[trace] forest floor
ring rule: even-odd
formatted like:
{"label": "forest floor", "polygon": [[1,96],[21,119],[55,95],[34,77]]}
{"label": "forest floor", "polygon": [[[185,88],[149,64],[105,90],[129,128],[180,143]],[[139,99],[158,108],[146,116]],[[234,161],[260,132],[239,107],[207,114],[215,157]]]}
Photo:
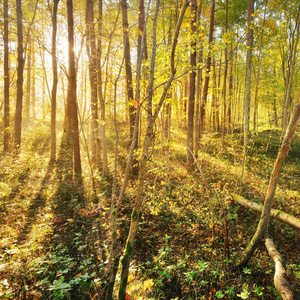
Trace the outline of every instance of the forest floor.
{"label": "forest floor", "polygon": [[[233,266],[255,231],[260,215],[231,201],[230,195],[234,193],[262,204],[279,146],[279,133],[274,130],[266,130],[252,137],[245,169],[245,175],[242,179],[242,148],[240,135],[227,135],[223,144],[219,134],[207,134],[202,143],[195,172],[187,173],[185,166],[186,148],[178,133],[174,135],[168,149],[165,142],[154,148],[152,158],[149,164],[141,218],[131,266],[127,299],[280,299],[273,285],[274,265],[262,241],[247,267],[238,272]],[[74,189],[67,172],[49,163],[49,129],[45,126],[39,126],[25,135],[21,154],[17,157],[0,154],[0,299],[101,299],[109,246],[109,212],[112,180],[103,178],[94,171],[95,185],[93,191],[90,169],[87,160],[83,160],[84,200],[80,199],[80,191]],[[294,140],[280,177],[274,207],[300,218],[300,140],[298,135]],[[291,286],[296,296],[300,300],[300,232],[285,223],[271,219],[268,235],[273,239],[278,250],[286,259],[286,266]],[[129,226],[130,201],[134,196],[134,180],[129,185],[120,213],[118,239],[124,245]],[[124,141],[120,146],[118,182],[122,182],[122,173],[126,160],[127,146]],[[114,136],[110,131],[109,145],[113,154]],[[86,156],[85,145],[82,144],[82,157]],[[113,158],[110,158],[110,171],[113,167]]]}

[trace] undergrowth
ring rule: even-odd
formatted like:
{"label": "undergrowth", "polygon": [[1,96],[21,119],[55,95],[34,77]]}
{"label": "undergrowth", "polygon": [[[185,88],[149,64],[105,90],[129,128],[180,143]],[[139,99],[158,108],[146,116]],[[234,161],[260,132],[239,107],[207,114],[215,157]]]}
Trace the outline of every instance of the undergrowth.
{"label": "undergrowth", "polygon": [[[280,299],[273,285],[274,266],[263,244],[259,246],[248,266],[241,271],[235,270],[234,263],[240,255],[255,231],[259,217],[257,213],[246,209],[230,201],[230,193],[236,193],[256,202],[262,202],[279,145],[279,134],[275,131],[264,131],[251,138],[245,178],[240,179],[242,146],[239,134],[226,136],[224,145],[218,135],[207,135],[198,158],[198,165],[193,173],[186,173],[184,166],[185,146],[174,137],[170,144],[170,156],[166,157],[166,145],[162,143],[153,149],[152,158],[148,164],[148,172],[141,218],[131,266],[127,294],[127,299]],[[109,252],[109,215],[111,191],[111,179],[102,178],[99,172],[95,172],[94,191],[92,188],[88,161],[83,161],[84,198],[80,198],[76,187],[55,164],[48,164],[49,136],[47,127],[40,127],[35,131],[28,132],[20,157],[2,153],[0,160],[0,293],[1,299],[101,299],[106,282],[105,274]],[[296,216],[300,216],[299,189],[299,164],[300,142],[295,139],[281,176],[275,200],[275,207]],[[269,233],[280,251],[286,258],[286,265],[289,278],[296,295],[300,295],[300,265],[299,232],[287,225],[278,221],[271,220]],[[130,202],[134,196],[135,187],[133,180],[129,185],[121,211],[119,242],[124,245],[129,226]],[[124,170],[128,145],[123,141],[120,151],[119,169]],[[109,139],[110,148],[114,146],[112,133]],[[117,178],[120,183],[123,177],[121,171]]]}

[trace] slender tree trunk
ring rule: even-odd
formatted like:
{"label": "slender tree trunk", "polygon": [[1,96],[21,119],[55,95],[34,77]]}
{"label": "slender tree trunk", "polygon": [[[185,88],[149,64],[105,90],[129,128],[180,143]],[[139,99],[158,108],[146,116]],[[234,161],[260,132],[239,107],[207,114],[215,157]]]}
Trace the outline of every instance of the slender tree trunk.
{"label": "slender tree trunk", "polygon": [[23,91],[23,74],[24,68],[23,45],[23,28],[22,21],[23,23],[22,7],[21,0],[16,0],[17,22],[17,27],[18,45],[17,49],[18,55],[18,61],[17,76],[18,74],[17,83],[17,98],[16,102],[15,121],[15,132],[14,147],[15,151],[19,152],[21,145],[21,137],[22,125]]}
{"label": "slender tree trunk", "polygon": [[[127,98],[129,109],[129,115],[130,137],[131,142],[133,137],[135,117],[136,113],[136,104],[134,100],[133,83],[132,75],[131,60],[130,48],[129,35],[128,12],[128,5],[127,0],[121,0],[122,20],[123,35],[124,51],[125,66],[126,80],[126,90]],[[137,175],[138,171],[137,163],[136,159],[133,160],[132,173],[133,175]],[[138,147],[137,143],[135,147]]]}
{"label": "slender tree trunk", "polygon": [[36,67],[35,52],[35,46],[34,39],[32,39],[32,67],[31,76],[32,80],[31,87],[31,115],[33,120],[37,119],[36,118],[36,92],[35,88],[36,82],[35,75],[36,77],[36,70],[35,65]]}
{"label": "slender tree trunk", "polygon": [[[223,106],[223,111],[222,118],[223,116],[222,127],[222,142],[224,146],[224,141],[225,133],[228,132],[228,128],[227,111],[227,83],[228,63],[228,44],[226,43],[224,58],[224,63],[225,63],[224,67],[223,86],[222,94]],[[225,35],[227,35],[228,27],[228,0],[226,0],[226,12],[225,31]]]}
{"label": "slender tree trunk", "polygon": [[135,109],[133,101],[134,100],[133,85],[132,78],[131,57],[130,50],[129,35],[128,12],[128,5],[126,0],[121,0],[122,18],[123,35],[124,51],[125,64],[126,80],[126,86],[127,98],[129,106],[129,111],[130,135],[130,139],[132,139],[133,135],[134,126],[135,118]]}
{"label": "slender tree trunk", "polygon": [[67,0],[68,26],[68,48],[69,62],[68,79],[67,102],[67,141],[72,144],[73,149],[74,163],[74,171],[76,176],[78,180],[81,180],[81,166],[80,149],[79,140],[78,117],[78,112],[76,90],[77,85],[76,78],[75,60],[74,47],[74,31],[73,8],[73,0]]}
{"label": "slender tree trunk", "polygon": [[[142,201],[142,197],[144,188],[144,182],[146,177],[147,171],[148,152],[153,138],[153,130],[155,121],[158,116],[174,77],[176,71],[175,68],[175,53],[180,27],[188,4],[188,0],[186,0],[183,5],[176,27],[171,48],[170,63],[171,69],[171,73],[156,107],[154,114],[152,116],[152,110],[148,110],[148,123],[140,163],[140,168],[135,200],[133,206],[130,227],[125,248],[123,257],[121,261],[122,268],[121,269],[121,277],[118,300],[125,300],[127,283],[128,279],[130,261],[137,231]],[[148,107],[152,106],[153,89],[156,48],[156,23],[158,12],[159,0],[156,0],[156,9],[153,21],[153,42],[152,55],[150,69],[150,79],[148,93]]]}
{"label": "slender tree trunk", "polygon": [[243,267],[247,264],[258,245],[261,240],[267,232],[269,223],[270,214],[273,203],[274,197],[279,176],[283,163],[288,153],[293,136],[296,129],[300,114],[300,92],[288,126],[276,160],[274,166],[269,182],[268,188],[266,193],[263,210],[261,215],[260,220],[255,233],[237,264],[238,267]]}
{"label": "slender tree trunk", "polygon": [[230,66],[229,85],[229,91],[228,106],[227,113],[228,127],[229,133],[231,133],[233,132],[232,119],[232,105],[234,92],[233,89],[234,88],[233,85],[233,46],[231,43],[230,58]]}
{"label": "slender tree trunk", "polygon": [[8,4],[8,0],[4,0],[4,151],[9,151],[11,146],[10,120],[10,102],[9,93],[10,89],[9,84],[9,46],[8,42],[9,40],[8,36],[9,32],[9,23]]}
{"label": "slender tree trunk", "polygon": [[30,34],[28,38],[27,53],[27,71],[26,86],[26,90],[25,109],[25,126],[27,126],[29,122],[30,116],[30,108],[31,102],[30,104],[31,92],[31,66],[32,68],[31,61],[32,54],[31,41],[31,37]]}
{"label": "slender tree trunk", "polygon": [[254,4],[254,0],[248,0],[248,25],[247,42],[247,46],[246,69],[245,87],[244,110],[244,149],[243,158],[242,175],[242,179],[244,175],[244,170],[246,159],[248,148],[250,129],[249,125],[250,115],[250,111],[251,89],[251,64],[252,60],[253,40],[253,30],[251,27],[253,22]]}
{"label": "slender tree trunk", "polygon": [[[107,153],[106,130],[106,126],[105,105],[105,101],[102,90],[103,85],[102,76],[101,63],[102,65],[102,30],[103,8],[103,1],[99,0],[98,5],[98,32],[97,55],[97,63],[96,61],[97,67],[98,89],[98,95],[100,103],[100,133],[101,137],[102,155],[102,173],[105,178],[108,174],[108,162]],[[108,64],[108,57],[107,59],[107,66]],[[107,77],[106,80],[107,83]]]}
{"label": "slender tree trunk", "polygon": [[196,60],[197,56],[196,47],[196,37],[194,37],[196,32],[197,10],[197,4],[196,0],[191,0],[191,12],[192,16],[191,21],[191,27],[192,41],[191,45],[190,64],[191,69],[190,76],[190,84],[188,108],[188,115],[187,138],[187,167],[186,165],[188,171],[192,171],[193,167],[193,162],[194,162],[193,158],[194,144],[194,111],[195,99],[196,77]]}
{"label": "slender tree trunk", "polygon": [[[139,0],[139,17],[138,32],[138,36],[137,43],[138,41],[137,49],[137,53],[138,63],[140,58],[142,47],[143,49],[143,60],[147,60],[148,59],[147,42],[146,31],[144,37],[143,39],[143,37],[145,26],[145,15],[144,0]],[[143,41],[143,46],[142,44]]]}
{"label": "slender tree trunk", "polygon": [[288,106],[290,102],[293,81],[294,69],[295,64],[298,45],[300,26],[300,3],[299,5],[297,15],[296,22],[294,30],[292,34],[292,42],[290,46],[290,50],[289,59],[288,69],[286,79],[286,89],[285,94],[282,111],[282,136],[285,131],[286,125],[287,127],[288,113]]}
{"label": "slender tree trunk", "polygon": [[52,24],[53,28],[52,35],[52,63],[53,81],[51,99],[51,145],[50,158],[51,160],[55,160],[56,156],[56,109],[57,105],[56,101],[57,95],[58,75],[58,71],[56,53],[56,48],[57,26],[57,12],[59,0],[54,0],[54,4],[52,14]]}
{"label": "slender tree trunk", "polygon": [[[94,26],[94,0],[87,0],[86,3],[86,48],[88,56],[89,62],[89,75],[91,91],[91,99],[92,121],[92,165],[100,166],[100,155],[99,132],[98,128],[99,124],[98,110],[97,79],[97,59],[96,42],[96,38]],[[101,72],[101,70],[98,71]]]}
{"label": "slender tree trunk", "polygon": [[[200,50],[198,52],[198,66],[200,66],[197,71],[196,82],[196,104],[195,125],[195,157],[198,158],[199,142],[199,116],[201,100],[201,94],[202,88],[201,90],[202,80],[202,73],[203,53],[203,40],[201,37],[199,42],[200,46]],[[199,27],[201,27],[201,23],[202,5],[202,1],[200,1],[200,3],[197,15],[198,21],[197,23]]]}
{"label": "slender tree trunk", "polygon": [[258,64],[255,79],[255,88],[254,103],[253,122],[253,130],[254,134],[255,134],[258,128],[257,127],[257,122],[258,112],[257,114],[258,108],[258,96],[260,77],[261,64],[262,54],[262,49],[264,32],[265,20],[266,16],[267,2],[268,0],[265,1],[265,6],[263,18],[262,29],[261,29],[259,37],[260,37],[259,43],[258,56]]}
{"label": "slender tree trunk", "polygon": [[216,68],[215,59],[213,59],[213,64],[212,62],[213,71],[212,69],[213,74],[212,87],[212,103],[211,107],[212,115],[212,123],[213,131],[216,132],[218,128],[217,123],[218,105],[217,85],[216,74]]}
{"label": "slender tree trunk", "polygon": [[215,7],[215,0],[212,0],[211,5],[210,23],[209,42],[209,49],[206,64],[206,71],[202,97],[200,109],[199,128],[199,133],[200,131],[199,137],[201,140],[204,129],[204,121],[208,92],[210,73],[211,63],[212,57],[211,52],[213,37],[214,27]]}

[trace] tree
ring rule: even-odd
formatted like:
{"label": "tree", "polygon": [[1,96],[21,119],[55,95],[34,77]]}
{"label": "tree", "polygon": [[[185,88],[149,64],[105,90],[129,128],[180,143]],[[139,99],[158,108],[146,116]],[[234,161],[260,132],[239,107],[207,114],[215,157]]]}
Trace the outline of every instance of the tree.
{"label": "tree", "polygon": [[32,46],[31,37],[29,34],[27,44],[27,74],[26,89],[25,108],[25,124],[28,125],[30,117],[30,111],[31,101],[30,103],[31,97],[31,76],[32,62],[31,64],[32,58]]}
{"label": "tree", "polygon": [[206,63],[206,68],[204,84],[201,102],[200,108],[199,123],[199,137],[201,140],[203,132],[204,128],[204,121],[208,92],[209,84],[210,72],[212,57],[211,51],[213,39],[214,26],[215,10],[215,0],[212,0],[211,4],[210,21],[210,27],[208,43],[209,43],[209,48]]}
{"label": "tree", "polygon": [[143,196],[144,184],[147,173],[147,168],[148,154],[151,143],[152,142],[154,125],[163,104],[168,91],[173,81],[176,72],[175,65],[175,52],[181,25],[188,4],[188,0],[185,0],[180,13],[176,26],[171,48],[170,61],[170,75],[164,87],[163,91],[153,114],[152,113],[152,107],[154,83],[154,73],[156,54],[156,25],[158,14],[159,4],[159,0],[156,1],[155,15],[153,19],[153,36],[152,53],[150,65],[150,77],[148,91],[148,122],[140,162],[140,167],[134,203],[133,205],[129,232],[127,238],[123,256],[121,260],[121,277],[118,300],[125,300],[127,283],[128,279],[130,262],[137,232]]}
{"label": "tree", "polygon": [[57,25],[57,12],[59,1],[60,0],[54,0],[53,3],[54,4],[52,14],[52,49],[51,53],[52,57],[52,64],[53,80],[51,98],[51,143],[50,158],[51,160],[55,160],[56,156],[56,111],[57,105],[56,100],[57,96],[58,74],[57,60],[56,53]]}
{"label": "tree", "polygon": [[[223,113],[222,132],[222,141],[224,144],[224,137],[226,129],[226,125],[229,129],[229,125],[227,121],[227,98],[226,100],[227,94],[227,83],[228,63],[228,45],[226,41],[224,60],[225,65],[224,68],[223,87],[222,93],[223,103]],[[225,26],[225,35],[227,35],[228,27],[228,0],[226,0],[226,7]]]}
{"label": "tree", "polygon": [[4,0],[4,37],[3,35],[4,43],[4,151],[9,151],[10,149],[11,138],[10,129],[10,106],[9,89],[10,91],[9,84],[9,48],[8,41],[9,27],[8,0]]}
{"label": "tree", "polygon": [[129,30],[128,17],[128,13],[127,9],[128,5],[126,0],[120,0],[121,7],[122,13],[122,22],[123,34],[124,56],[125,63],[126,83],[126,89],[127,99],[129,107],[129,111],[130,135],[130,140],[132,140],[133,136],[135,117],[134,95],[133,88],[132,72],[131,63],[130,45],[129,38]]}
{"label": "tree", "polygon": [[191,0],[191,12],[192,16],[191,23],[191,27],[192,41],[191,45],[190,64],[191,69],[190,76],[190,86],[188,106],[188,117],[187,140],[187,171],[191,171],[193,167],[194,134],[194,112],[195,100],[196,78],[196,60],[197,56],[196,47],[196,39],[195,35],[196,31],[197,11],[197,4],[196,0]]}
{"label": "tree", "polygon": [[285,78],[285,82],[286,88],[283,104],[282,111],[282,134],[284,133],[287,125],[288,115],[288,107],[290,103],[294,72],[294,68],[296,60],[296,55],[298,47],[299,34],[300,30],[300,5],[299,3],[295,25],[293,30],[291,33],[291,41],[288,60],[288,65],[287,74]]}
{"label": "tree", "polygon": [[108,174],[108,165],[107,150],[107,146],[105,128],[106,119],[105,116],[105,99],[103,95],[102,88],[102,73],[101,69],[102,55],[102,39],[103,5],[103,1],[99,0],[98,5],[98,28],[97,51],[97,62],[96,60],[97,70],[98,95],[100,102],[100,120],[101,118],[100,127],[101,140],[102,152],[102,166],[103,176],[107,176]]}
{"label": "tree", "polygon": [[[98,92],[97,71],[97,61],[96,38],[94,26],[94,0],[87,0],[86,3],[86,49],[88,56],[89,64],[88,62],[89,70],[89,75],[91,91],[91,99],[92,121],[92,165],[100,165],[100,157],[99,132],[98,101],[98,97],[97,92]],[[98,71],[101,72],[101,70]]]}
{"label": "tree", "polygon": [[244,110],[244,142],[243,165],[243,172],[242,176],[243,178],[244,171],[244,167],[247,154],[249,137],[249,132],[250,110],[251,88],[251,64],[252,60],[253,40],[253,28],[252,28],[254,8],[254,0],[249,0],[248,3],[248,17],[247,46],[246,69],[245,87]]}
{"label": "tree", "polygon": [[258,226],[254,235],[244,251],[243,255],[237,263],[237,267],[243,267],[247,264],[262,238],[267,235],[267,231],[273,202],[278,180],[283,163],[288,153],[293,136],[296,129],[297,125],[300,115],[300,94],[299,92],[297,103],[294,108],[293,112],[291,116],[290,121],[285,133],[283,141],[273,168],[265,198],[264,205]]}
{"label": "tree", "polygon": [[68,84],[66,104],[66,117],[65,121],[66,137],[66,142],[68,143],[68,147],[73,150],[74,164],[74,169],[75,175],[79,181],[81,178],[81,164],[80,149],[79,140],[78,117],[77,97],[76,90],[77,86],[76,77],[75,61],[74,46],[74,30],[73,7],[73,0],[67,0],[68,31],[68,56],[69,60],[68,67]]}
{"label": "tree", "polygon": [[22,0],[16,0],[17,23],[17,29],[18,43],[17,50],[18,54],[17,83],[17,97],[16,101],[15,122],[15,130],[14,147],[15,151],[19,151],[21,146],[21,142],[22,120],[23,97],[23,72],[24,68],[23,45],[23,27],[22,23],[23,18],[22,9]]}

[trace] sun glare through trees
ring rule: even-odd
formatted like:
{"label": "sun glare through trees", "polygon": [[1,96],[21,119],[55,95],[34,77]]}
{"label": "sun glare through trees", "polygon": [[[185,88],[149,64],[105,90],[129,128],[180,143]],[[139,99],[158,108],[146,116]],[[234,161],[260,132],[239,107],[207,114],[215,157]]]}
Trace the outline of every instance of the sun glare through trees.
{"label": "sun glare through trees", "polygon": [[298,123],[300,115],[300,65],[299,60],[300,0],[76,0],[2,0],[0,4],[0,290],[0,299],[33,300],[89,300],[172,299],[182,300],[239,299],[300,300],[300,132]]}

